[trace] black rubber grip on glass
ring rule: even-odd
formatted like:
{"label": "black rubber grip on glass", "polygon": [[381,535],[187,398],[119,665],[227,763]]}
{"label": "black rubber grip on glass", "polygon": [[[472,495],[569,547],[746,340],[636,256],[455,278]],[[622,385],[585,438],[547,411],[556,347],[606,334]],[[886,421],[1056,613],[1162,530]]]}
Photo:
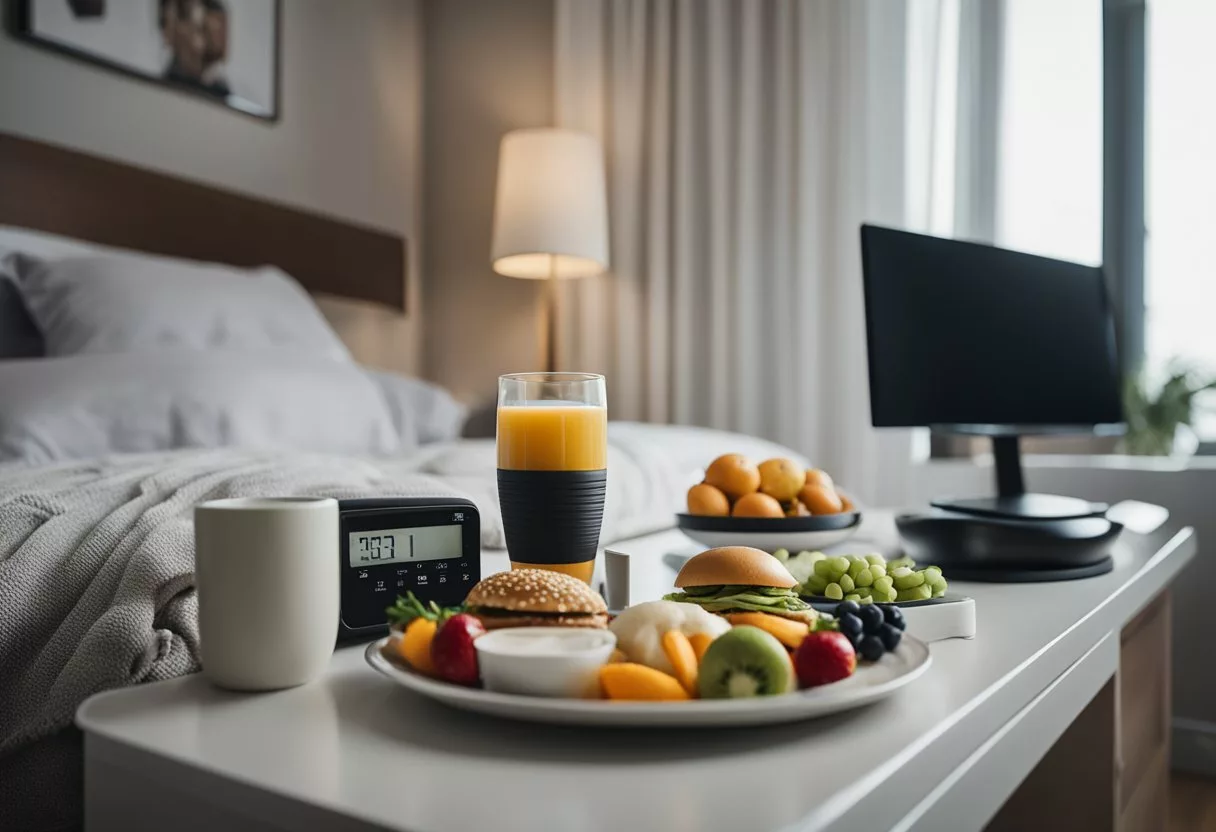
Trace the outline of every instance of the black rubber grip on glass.
{"label": "black rubber grip on glass", "polygon": [[607,470],[581,471],[526,471],[498,469],[498,492],[509,558],[517,562],[543,564],[581,563],[594,559],[598,545],[605,501]]}

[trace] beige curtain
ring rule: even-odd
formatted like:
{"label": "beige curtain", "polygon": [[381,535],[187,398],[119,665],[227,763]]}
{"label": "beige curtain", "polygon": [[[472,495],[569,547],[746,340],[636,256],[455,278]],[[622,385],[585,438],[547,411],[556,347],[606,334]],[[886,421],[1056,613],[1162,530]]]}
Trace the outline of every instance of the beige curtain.
{"label": "beige curtain", "polygon": [[564,286],[560,363],[566,367],[601,371],[608,375],[612,418],[695,424],[737,430],[783,442],[807,454],[866,500],[899,501],[906,481],[909,457],[907,433],[875,434],[869,423],[858,227],[865,220],[900,225],[904,214],[906,12],[902,3],[858,0],[557,0],[556,75],[557,124],[593,132],[604,141],[608,162],[612,269],[607,276]]}

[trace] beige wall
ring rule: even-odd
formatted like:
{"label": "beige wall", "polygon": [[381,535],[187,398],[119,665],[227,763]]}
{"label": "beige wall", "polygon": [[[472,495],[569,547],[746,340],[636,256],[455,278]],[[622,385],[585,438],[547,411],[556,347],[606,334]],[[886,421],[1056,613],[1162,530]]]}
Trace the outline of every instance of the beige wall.
{"label": "beige wall", "polygon": [[553,115],[553,0],[428,0],[424,4],[426,157],[424,215],[426,289],[424,347],[425,373],[470,403],[493,400],[496,376],[503,372],[541,368],[539,284],[498,276],[490,268],[489,257],[498,144],[503,132],[520,127],[549,126]]}
{"label": "beige wall", "polygon": [[[361,0],[355,4],[328,0],[284,0],[282,37],[281,118],[276,124],[257,120],[187,95],[127,77],[0,36],[0,130],[63,145],[404,234],[410,242],[411,309],[416,311],[409,320],[375,315],[374,331],[349,333],[356,341],[381,341],[390,334],[393,365],[412,372],[421,367],[421,153],[421,49],[419,0]],[[338,316],[349,322],[351,312],[344,308]]]}

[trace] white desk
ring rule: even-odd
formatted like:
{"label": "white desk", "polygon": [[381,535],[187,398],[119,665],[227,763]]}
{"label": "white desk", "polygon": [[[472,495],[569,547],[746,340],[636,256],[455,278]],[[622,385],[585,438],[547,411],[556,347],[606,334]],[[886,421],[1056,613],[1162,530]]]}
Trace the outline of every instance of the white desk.
{"label": "white desk", "polygon": [[[585,730],[516,723],[449,711],[392,684],[364,665],[362,646],[338,650],[326,678],[302,688],[270,694],[243,695],[219,691],[197,676],[94,696],[80,708],[77,723],[85,730],[86,829],[161,829],[171,819],[176,830],[292,828],[434,830],[518,829],[547,830],[969,829],[982,827],[1115,671],[1119,661],[1118,634],[1124,624],[1175,577],[1196,551],[1192,530],[1167,527],[1148,537],[1127,535],[1116,552],[1116,570],[1102,577],[1051,584],[994,585],[951,583],[977,600],[978,638],[934,643],[934,663],[927,675],[885,702],[836,718],[787,726],[719,731]],[[687,538],[672,532],[614,546],[636,554],[652,554],[657,571],[666,552],[691,550]]]}

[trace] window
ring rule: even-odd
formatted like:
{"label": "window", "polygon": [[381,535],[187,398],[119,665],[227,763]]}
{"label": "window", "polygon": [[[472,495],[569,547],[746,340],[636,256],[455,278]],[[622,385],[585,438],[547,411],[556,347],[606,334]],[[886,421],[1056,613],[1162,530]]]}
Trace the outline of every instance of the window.
{"label": "window", "polygon": [[[964,46],[955,60],[939,59],[938,73],[958,72],[958,85],[934,87],[937,107],[953,105],[950,95],[958,91],[960,125],[977,115],[989,130],[959,131],[992,153],[986,169],[996,176],[986,201],[972,202],[943,224],[939,203],[921,196],[955,190],[949,175],[975,176],[976,147],[955,146],[949,125],[931,132],[933,162],[920,188],[909,189],[920,201],[922,226],[933,232],[967,237],[967,212],[990,210],[990,238],[996,245],[1074,261],[1107,264],[1123,339],[1125,369],[1145,368],[1150,385],[1178,362],[1216,378],[1216,252],[1211,241],[1216,238],[1216,65],[1216,0],[1021,0],[993,3],[999,12],[981,20],[1000,53],[997,70],[976,86],[978,48],[965,46],[975,34],[966,23],[966,10],[988,7],[921,0],[926,9],[937,9],[936,27],[919,39],[947,54],[956,36]],[[1206,449],[1216,449],[1216,393],[1198,399],[1194,426]],[[1034,440],[1038,450],[1113,450],[1111,440]],[[997,101],[993,114],[966,103],[978,90],[978,100]],[[922,102],[909,94],[910,121]],[[963,8],[963,27],[945,25]],[[956,157],[957,171],[941,160]],[[912,38],[909,52],[915,56],[918,39]]]}
{"label": "window", "polygon": [[[1149,8],[1147,56],[1147,113],[1146,206],[1148,230],[1145,283],[1145,367],[1151,377],[1161,375],[1175,359],[1208,373],[1216,373],[1216,256],[1211,242],[1216,238],[1216,95],[1212,87],[1216,74],[1216,52],[1212,42],[1216,27],[1216,3],[1211,0],[1152,0]],[[1197,408],[1196,431],[1204,440],[1216,441],[1216,404],[1210,397]]]}
{"label": "window", "polygon": [[1019,0],[1005,4],[997,164],[996,244],[1055,258],[1098,264],[1102,261],[1103,148],[1102,5],[1098,0]]}

